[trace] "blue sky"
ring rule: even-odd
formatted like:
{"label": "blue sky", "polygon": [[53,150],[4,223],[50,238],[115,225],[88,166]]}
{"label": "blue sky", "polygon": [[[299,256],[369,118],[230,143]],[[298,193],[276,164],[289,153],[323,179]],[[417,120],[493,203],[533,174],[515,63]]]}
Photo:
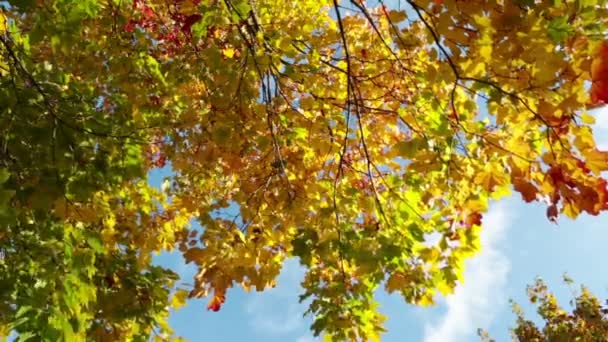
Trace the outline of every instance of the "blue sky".
{"label": "blue sky", "polygon": [[[568,307],[572,291],[560,281],[565,271],[578,283],[586,284],[599,298],[608,298],[608,280],[602,266],[603,261],[608,260],[608,215],[593,217],[585,215],[574,221],[561,217],[557,225],[548,222],[543,204],[523,204],[518,193],[509,198],[492,204],[489,212],[484,218],[484,229],[482,235],[482,251],[468,261],[465,273],[465,282],[458,287],[453,295],[440,299],[435,307],[421,308],[405,304],[399,296],[378,292],[377,297],[381,304],[381,311],[388,316],[387,327],[389,331],[383,336],[382,341],[458,342],[463,341],[479,341],[476,334],[477,328],[485,328],[498,341],[510,341],[508,328],[515,322],[507,299],[512,298],[523,306],[529,317],[537,317],[534,308],[527,304],[525,288],[538,276],[542,277],[556,294],[562,305]],[[307,306],[297,303],[303,271],[296,260],[288,260],[275,288],[261,293],[245,293],[239,289],[228,291],[227,302],[218,313],[205,310],[207,299],[190,301],[187,306],[171,315],[170,321],[177,334],[191,341],[231,341],[302,342],[315,341],[308,329],[312,319],[301,317]],[[187,283],[196,270],[191,265],[185,265],[179,255],[161,255],[157,261],[178,271]],[[608,148],[608,106],[596,111],[596,138],[601,147]],[[159,173],[153,177],[154,183],[159,183]]]}

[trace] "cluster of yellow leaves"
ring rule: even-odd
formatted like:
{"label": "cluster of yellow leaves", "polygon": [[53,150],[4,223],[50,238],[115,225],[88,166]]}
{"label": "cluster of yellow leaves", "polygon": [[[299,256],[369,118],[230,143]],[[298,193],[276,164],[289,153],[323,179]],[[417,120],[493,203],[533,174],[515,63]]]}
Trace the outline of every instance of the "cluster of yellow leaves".
{"label": "cluster of yellow leaves", "polygon": [[[166,204],[166,199],[164,194],[148,185],[143,181],[135,183],[125,183],[121,190],[112,194],[102,191],[95,193],[89,203],[72,203],[64,199],[60,199],[55,202],[54,210],[57,217],[69,222],[75,222],[89,226],[96,226],[101,222],[99,230],[104,248],[115,251],[119,246],[130,245],[137,246],[140,266],[147,265],[150,261],[151,253],[172,250],[176,244],[176,232],[182,231],[188,224],[191,218],[191,213],[182,208],[176,208],[172,205]],[[142,225],[147,229],[141,229]]]}

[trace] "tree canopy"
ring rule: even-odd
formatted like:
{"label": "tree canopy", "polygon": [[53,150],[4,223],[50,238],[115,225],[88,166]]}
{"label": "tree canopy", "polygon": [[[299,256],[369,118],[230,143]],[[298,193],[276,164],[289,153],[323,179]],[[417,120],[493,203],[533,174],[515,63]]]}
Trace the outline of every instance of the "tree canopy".
{"label": "tree canopy", "polygon": [[[530,302],[535,305],[544,325],[540,327],[534,321],[527,319],[521,307],[513,302],[513,310],[517,317],[516,325],[512,331],[514,341],[606,341],[608,334],[608,303],[603,303],[584,286],[577,292],[573,291],[573,297],[570,303],[573,308],[572,312],[567,312],[559,304],[554,294],[550,292],[544,281],[537,279],[534,284],[528,287],[528,295]],[[494,341],[487,333],[480,330],[480,335],[484,341],[490,342]],[[570,286],[574,284],[572,280],[566,276],[563,281]]]}
{"label": "tree canopy", "polygon": [[[20,339],[65,340],[146,340],[153,335],[162,340],[173,336],[166,322],[169,306],[180,307],[186,298],[209,297],[208,309],[218,311],[234,286],[261,291],[273,285],[285,258],[297,257],[306,269],[301,299],[310,299],[309,313],[314,316],[313,331],[334,340],[378,339],[384,328],[373,294],[380,287],[400,293],[407,302],[427,306],[440,294],[449,294],[462,279],[464,261],[479,250],[479,234],[489,202],[518,192],[524,202],[546,202],[548,219],[555,221],[560,214],[574,219],[581,213],[596,215],[608,208],[608,184],[600,173],[608,170],[608,153],[597,148],[593,136],[594,117],[587,110],[608,101],[608,44],[604,43],[608,14],[605,0],[404,0],[400,1],[324,0],[12,0],[0,4],[0,295],[0,334],[16,330]],[[151,253],[176,249],[199,268],[192,287],[178,286],[176,273],[151,264]],[[148,185],[148,172],[165,167],[172,171],[160,190]]]}

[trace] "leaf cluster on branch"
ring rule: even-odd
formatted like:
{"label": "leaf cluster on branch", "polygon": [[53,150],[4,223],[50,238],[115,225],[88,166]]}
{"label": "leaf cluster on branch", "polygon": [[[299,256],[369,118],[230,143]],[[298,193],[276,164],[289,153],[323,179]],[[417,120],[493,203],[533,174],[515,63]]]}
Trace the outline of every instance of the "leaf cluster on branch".
{"label": "leaf cluster on branch", "polygon": [[[606,341],[608,337],[608,302],[603,303],[584,286],[581,286],[580,291],[573,291],[573,296],[570,304],[573,308],[572,312],[567,312],[558,303],[556,296],[551,293],[543,280],[537,279],[534,284],[528,287],[528,297],[530,302],[535,305],[544,325],[540,326],[535,322],[526,318],[522,309],[518,304],[512,302],[513,310],[517,317],[516,325],[512,330],[513,341]],[[479,334],[483,341],[490,342],[494,341],[487,332],[480,330]],[[573,285],[573,281],[565,275],[564,282],[569,286]]]}

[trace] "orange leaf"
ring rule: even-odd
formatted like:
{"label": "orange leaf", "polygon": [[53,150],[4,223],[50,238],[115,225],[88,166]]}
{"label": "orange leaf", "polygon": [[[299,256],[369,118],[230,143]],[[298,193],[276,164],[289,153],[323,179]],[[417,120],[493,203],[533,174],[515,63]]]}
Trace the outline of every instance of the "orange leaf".
{"label": "orange leaf", "polygon": [[593,60],[591,68],[591,72],[592,84],[590,94],[592,103],[608,103],[608,41],[604,41],[596,53]]}
{"label": "orange leaf", "polygon": [[466,216],[464,223],[467,228],[469,228],[473,226],[473,225],[477,225],[480,226],[482,222],[482,216],[481,214],[477,212],[474,212]]}
{"label": "orange leaf", "polygon": [[219,291],[215,290],[214,296],[209,303],[206,310],[210,310],[216,312],[220,310],[222,305],[225,301],[225,292],[223,291]]}
{"label": "orange leaf", "polygon": [[513,179],[513,183],[514,189],[520,193],[526,202],[532,202],[537,198],[538,190],[535,186],[523,178],[519,177]]}

